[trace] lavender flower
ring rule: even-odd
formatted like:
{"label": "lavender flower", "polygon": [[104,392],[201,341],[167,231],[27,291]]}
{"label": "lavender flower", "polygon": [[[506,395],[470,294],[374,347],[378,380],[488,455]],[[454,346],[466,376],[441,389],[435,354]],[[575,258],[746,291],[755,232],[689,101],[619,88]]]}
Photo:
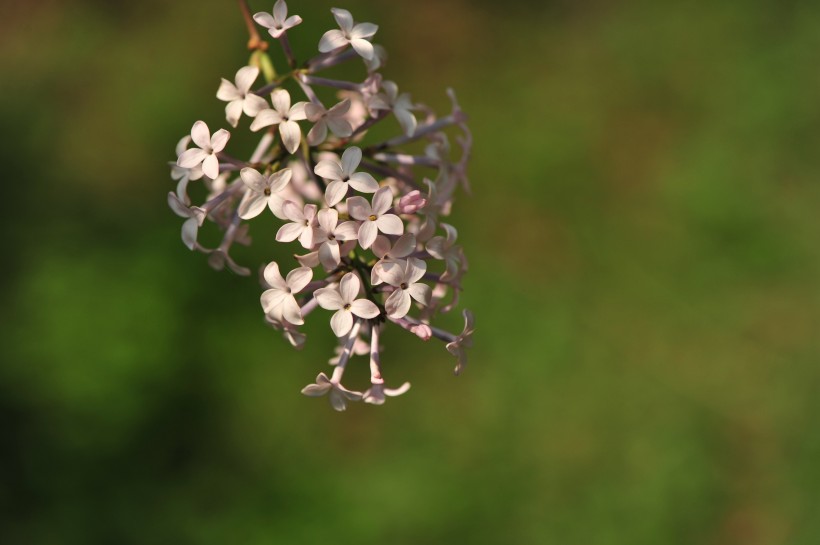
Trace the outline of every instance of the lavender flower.
{"label": "lavender flower", "polygon": [[[287,64],[277,72],[256,29],[251,30],[251,61],[238,69],[233,82],[223,79],[216,96],[227,103],[224,115],[233,128],[243,114],[253,118],[249,131],[260,131],[255,150],[243,158],[224,152],[231,135],[224,128],[211,135],[206,123],[198,120],[176,146],[176,161],[169,165],[177,187],[167,195],[168,206],[182,219],[181,238],[189,249],[206,254],[211,267],[249,276],[251,268],[237,263],[229,253],[234,244],[250,245],[249,225],[268,208],[274,216],[277,243],[298,243],[302,247],[284,278],[277,261],[269,262],[262,273],[264,288],[259,300],[267,323],[298,349],[307,342],[301,326],[318,308],[333,311],[328,324],[338,342],[331,375],[321,373],[301,392],[310,397],[327,395],[332,407],[339,412],[358,400],[374,406],[408,391],[410,383],[387,388],[381,360],[383,329],[396,326],[425,341],[437,338],[457,361],[456,375],[464,369],[474,330],[473,314],[464,310],[464,329],[457,335],[433,325],[435,318],[457,307],[467,264],[455,227],[446,222],[459,188],[467,189],[466,167],[471,151],[472,138],[464,114],[450,89],[451,112],[439,117],[379,73],[387,57],[383,47],[370,43],[378,28],[369,22],[356,24],[348,10],[331,10],[340,28],[327,31],[318,43],[321,54],[309,59],[298,59],[289,45],[287,32],[303,21],[298,15],[288,16],[285,0],[277,0],[271,13],[258,12],[253,19],[281,44]],[[347,365],[369,354],[370,384],[362,391],[342,385]],[[361,57],[365,62],[349,80],[321,77],[320,72]],[[391,115],[399,120],[400,133],[378,139],[371,130]],[[197,239],[204,228],[221,232],[221,241],[213,248],[204,248]],[[317,86],[329,88],[337,98],[322,104]],[[192,204],[190,195],[205,194],[204,202]],[[300,121],[312,124],[304,139]],[[266,83],[255,83],[262,75]],[[304,96],[290,97],[301,90]]]}

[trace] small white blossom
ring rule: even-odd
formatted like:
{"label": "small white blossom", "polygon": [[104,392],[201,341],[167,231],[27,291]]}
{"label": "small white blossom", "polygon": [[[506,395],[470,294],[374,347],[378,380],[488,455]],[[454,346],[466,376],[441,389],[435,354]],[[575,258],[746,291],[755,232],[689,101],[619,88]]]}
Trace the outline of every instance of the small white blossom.
{"label": "small white blossom", "polygon": [[215,179],[219,174],[219,165],[217,154],[224,149],[230,137],[230,133],[224,129],[220,129],[211,137],[209,129],[203,121],[196,121],[193,126],[191,132],[191,137],[194,143],[199,148],[192,148],[185,151],[179,156],[177,163],[180,167],[192,169],[201,165],[204,175],[211,179]]}
{"label": "small white blossom", "polygon": [[282,278],[277,262],[272,262],[264,269],[264,279],[271,288],[263,292],[260,298],[264,313],[276,315],[278,310],[284,320],[295,325],[302,325],[303,321],[300,308],[294,296],[307,286],[313,276],[313,272],[310,268],[302,267],[293,270],[288,273],[287,278]]}
{"label": "small white blossom", "polygon": [[318,259],[326,270],[331,270],[339,265],[341,256],[339,241],[357,240],[358,224],[352,220],[338,224],[338,211],[334,209],[323,209],[317,213],[319,228],[314,230],[313,244],[320,244],[318,251]]}
{"label": "small white blossom", "polygon": [[363,393],[348,390],[339,383],[331,381],[324,373],[320,373],[317,377],[315,384],[311,384],[302,389],[302,394],[312,397],[319,397],[329,393],[329,399],[331,404],[336,411],[342,411],[346,410],[348,401],[361,401]]}
{"label": "small white blossom", "polygon": [[369,248],[375,240],[378,232],[390,235],[401,235],[404,231],[404,226],[400,218],[394,214],[386,213],[392,205],[392,194],[389,187],[382,187],[373,195],[372,206],[362,197],[357,196],[349,198],[347,202],[349,215],[354,218],[363,222],[358,230],[358,237],[361,247],[365,249]]}
{"label": "small white blossom", "polygon": [[431,293],[430,287],[425,284],[418,282],[426,272],[426,262],[415,258],[409,258],[405,260],[400,260],[385,262],[379,272],[380,278],[396,288],[385,302],[385,308],[389,317],[394,318],[402,318],[409,312],[411,305],[411,298],[425,305],[429,304]]}
{"label": "small white blossom", "polygon": [[372,60],[374,56],[374,48],[368,39],[375,35],[378,30],[378,26],[371,23],[363,23],[355,24],[350,11],[333,7],[331,10],[340,28],[327,31],[322,37],[318,46],[320,52],[326,53],[350,44],[357,53],[366,60]]}
{"label": "small white blossom", "polygon": [[316,290],[315,295],[319,305],[323,308],[329,310],[336,310],[330,321],[331,327],[337,338],[349,334],[354,322],[353,315],[367,319],[375,318],[380,312],[376,304],[366,298],[356,299],[361,289],[361,283],[357,274],[349,271],[341,280],[338,287],[329,287]]}
{"label": "small white blossom", "polygon": [[465,309],[462,314],[465,320],[465,325],[462,332],[454,341],[447,344],[446,349],[457,358],[457,364],[454,370],[455,375],[460,374],[463,370],[467,363],[467,356],[466,349],[472,347],[472,337],[474,330],[474,319],[473,315],[470,311]]}
{"label": "small white blossom", "polygon": [[303,247],[307,249],[311,249],[313,245],[314,235],[314,231],[317,221],[317,207],[313,204],[307,204],[302,208],[292,201],[286,201],[283,205],[282,210],[284,214],[291,222],[284,225],[279,229],[276,235],[276,240],[280,242],[291,242],[298,238]]}
{"label": "small white blossom", "polygon": [[360,148],[353,146],[346,149],[342,155],[341,160],[332,159],[319,161],[314,169],[315,174],[327,180],[331,180],[326,189],[325,199],[329,206],[334,206],[346,196],[349,186],[363,193],[374,193],[379,189],[378,182],[367,172],[355,172],[362,159],[362,153]]}
{"label": "small white blossom", "polygon": [[351,103],[350,99],[345,99],[327,110],[321,104],[311,103],[306,104],[305,109],[305,113],[308,120],[315,124],[308,133],[307,138],[308,145],[315,146],[325,141],[328,129],[334,134],[339,137],[350,137],[353,129],[347,118]]}
{"label": "small white blossom", "polygon": [[[200,165],[193,168],[184,168],[180,166],[175,162],[170,162],[171,170],[171,175],[172,179],[178,181],[177,195],[187,195],[187,185],[189,181],[194,181],[202,178],[204,174]],[[175,152],[178,159],[186,150],[188,145],[191,141],[190,135],[187,135],[178,141]]]}
{"label": "small white blossom", "polygon": [[168,203],[170,208],[180,217],[187,218],[182,227],[181,236],[183,243],[191,250],[195,249],[198,230],[202,225],[207,215],[206,211],[199,207],[191,207],[186,195],[181,196],[169,191],[168,198]]}
{"label": "small white blossom", "polygon": [[399,94],[397,85],[391,81],[384,81],[381,85],[385,93],[379,93],[371,97],[368,103],[368,107],[372,110],[391,110],[407,136],[412,136],[416,129],[417,125],[417,121],[414,115],[411,111],[414,107],[410,97],[409,93],[405,93]]}
{"label": "small white blossom", "polygon": [[373,252],[380,260],[371,268],[371,285],[377,285],[383,282],[378,273],[387,262],[405,258],[414,252],[416,248],[416,241],[415,236],[411,233],[404,233],[395,243],[392,247],[388,238],[383,236],[377,236],[371,248]]}
{"label": "small white blossom", "polygon": [[393,397],[401,395],[408,391],[411,385],[408,381],[398,388],[393,389],[385,388],[383,383],[372,384],[370,389],[364,392],[363,397],[363,401],[366,403],[376,405],[382,405],[385,401],[385,396]]}
{"label": "small white blossom", "polygon": [[246,193],[237,210],[239,217],[243,219],[250,219],[259,215],[262,211],[267,206],[277,215],[282,213],[284,200],[278,193],[282,191],[291,179],[291,170],[287,168],[265,176],[253,168],[247,167],[240,170],[240,176],[247,189]]}
{"label": "small white blossom", "polygon": [[296,26],[302,22],[302,18],[298,15],[294,15],[290,17],[287,16],[287,6],[285,0],[277,0],[273,8],[272,13],[262,12],[254,14],[253,19],[262,26],[268,29],[271,36],[278,39],[285,31]]}
{"label": "small white blossom", "polygon": [[446,271],[441,275],[441,280],[446,281],[456,277],[459,271],[461,263],[461,251],[459,247],[455,245],[457,237],[457,232],[455,228],[448,224],[442,223],[441,226],[446,232],[446,237],[437,236],[430,239],[427,243],[426,249],[430,255],[437,259],[444,260],[446,264]]}
{"label": "small white blossom", "polygon": [[268,104],[266,100],[250,91],[251,86],[258,76],[260,69],[250,66],[245,66],[237,71],[235,78],[235,84],[223,78],[217,93],[217,99],[228,102],[225,109],[226,119],[235,128],[243,111],[250,117],[254,117],[261,111],[267,108]]}
{"label": "small white blossom", "polygon": [[288,152],[292,154],[298,149],[301,139],[301,129],[297,121],[306,119],[305,108],[306,102],[299,102],[291,106],[291,97],[287,90],[281,89],[275,89],[271,95],[273,109],[266,109],[259,112],[250,127],[252,131],[257,131],[262,128],[274,125],[278,125],[281,138]]}

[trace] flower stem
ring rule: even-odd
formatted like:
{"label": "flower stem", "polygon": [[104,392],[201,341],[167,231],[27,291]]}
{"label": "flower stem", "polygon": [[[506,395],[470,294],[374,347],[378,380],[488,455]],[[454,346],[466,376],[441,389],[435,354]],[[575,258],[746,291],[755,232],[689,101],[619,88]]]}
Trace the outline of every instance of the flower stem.
{"label": "flower stem", "polygon": [[253,20],[247,0],[239,0],[239,6],[250,37],[247,44],[248,49],[252,51],[257,50],[265,51],[268,47],[268,43],[261,39]]}

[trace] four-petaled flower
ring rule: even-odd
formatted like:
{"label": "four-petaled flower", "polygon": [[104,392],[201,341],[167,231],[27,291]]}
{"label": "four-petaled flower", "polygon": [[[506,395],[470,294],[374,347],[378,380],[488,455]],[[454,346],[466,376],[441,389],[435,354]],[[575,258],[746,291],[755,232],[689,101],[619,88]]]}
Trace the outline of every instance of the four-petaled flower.
{"label": "four-petaled flower", "polygon": [[385,308],[389,317],[394,318],[402,318],[409,312],[411,305],[411,297],[420,303],[428,306],[432,292],[428,285],[418,282],[426,272],[426,262],[412,257],[405,260],[398,260],[385,262],[379,271],[380,277],[387,283],[396,288],[385,301]]}
{"label": "four-petaled flower", "polygon": [[289,153],[293,154],[298,149],[301,139],[301,129],[297,121],[306,119],[305,108],[306,102],[299,102],[291,106],[291,97],[287,90],[281,89],[276,89],[271,94],[273,109],[266,109],[259,112],[250,127],[251,131],[257,131],[261,128],[277,124],[282,141]]}
{"label": "four-petaled flower", "polygon": [[347,117],[351,104],[350,99],[345,99],[332,107],[327,111],[323,105],[311,102],[305,105],[305,113],[308,120],[314,123],[307,136],[307,141],[309,145],[314,146],[323,143],[327,137],[328,127],[337,137],[349,137],[352,133],[352,127]]}
{"label": "four-petaled flower", "polygon": [[323,308],[329,310],[336,310],[330,321],[331,327],[337,337],[341,337],[349,333],[354,323],[353,315],[367,319],[375,318],[380,312],[376,304],[366,298],[356,299],[362,286],[356,272],[349,272],[342,277],[338,287],[329,287],[316,290],[315,294],[318,304]]}
{"label": "four-petaled flower", "polygon": [[302,22],[302,18],[298,15],[294,15],[290,17],[287,16],[287,6],[285,0],[277,0],[273,8],[272,13],[262,12],[254,14],[253,19],[262,26],[268,29],[271,36],[278,39],[285,31],[296,26]]}
{"label": "four-petaled flower", "polygon": [[352,220],[338,224],[338,211],[334,209],[323,209],[318,212],[318,228],[314,230],[313,244],[320,244],[318,251],[318,259],[326,270],[331,270],[339,265],[341,256],[339,241],[357,240],[358,224]]}
{"label": "four-petaled flower", "polygon": [[370,98],[368,105],[371,110],[391,110],[407,136],[412,136],[415,131],[417,124],[417,120],[411,111],[414,107],[410,97],[409,93],[405,93],[399,94],[397,85],[391,81],[384,81],[381,85],[385,92],[376,94]]}
{"label": "four-petaled flower", "polygon": [[278,231],[276,235],[276,240],[280,242],[290,242],[298,238],[303,247],[307,249],[311,249],[313,245],[314,235],[314,229],[316,225],[317,206],[313,204],[306,204],[303,209],[297,204],[292,201],[285,201],[282,207],[282,213],[292,222],[283,225]]}
{"label": "four-petaled flower", "polygon": [[250,66],[245,66],[237,71],[235,78],[235,84],[223,78],[217,93],[217,98],[228,103],[225,109],[227,121],[235,128],[243,111],[250,117],[254,117],[261,111],[267,108],[268,104],[266,100],[250,91],[251,86],[258,76],[260,69]]}
{"label": "four-petaled flower", "polygon": [[260,300],[265,313],[281,314],[282,318],[291,324],[300,325],[304,323],[299,306],[294,296],[307,286],[313,275],[312,269],[305,267],[300,267],[289,272],[286,278],[281,277],[277,262],[272,262],[264,269],[264,279],[271,288],[262,293]]}
{"label": "four-petaled flower", "polygon": [[191,132],[191,137],[194,143],[199,148],[189,148],[178,157],[177,164],[182,167],[192,169],[201,165],[204,175],[213,180],[219,175],[219,162],[217,156],[225,147],[230,137],[230,133],[224,129],[220,129],[211,137],[209,129],[203,121],[196,121],[193,126]]}
{"label": "four-petaled flower", "polygon": [[239,217],[243,219],[250,219],[258,216],[267,205],[277,215],[281,213],[284,201],[282,197],[276,194],[282,191],[291,179],[292,171],[288,168],[278,171],[267,176],[263,175],[251,167],[245,167],[240,172],[240,176],[247,189],[246,193],[237,210]]}
{"label": "four-petaled flower", "polygon": [[474,332],[474,319],[473,315],[470,311],[465,309],[462,314],[465,320],[465,325],[461,334],[453,341],[446,345],[446,349],[457,358],[457,364],[454,370],[455,375],[460,374],[463,370],[467,363],[467,356],[466,349],[472,347],[472,336]]}
{"label": "four-petaled flower", "polygon": [[437,259],[445,260],[446,266],[446,270],[441,276],[441,281],[448,281],[456,277],[459,271],[461,263],[461,251],[459,247],[454,245],[457,238],[457,232],[455,228],[448,224],[442,223],[441,226],[446,232],[446,237],[437,236],[430,239],[427,243],[426,249],[430,255]]}
{"label": "four-petaled flower", "polygon": [[340,28],[327,31],[322,37],[319,44],[319,52],[326,53],[350,44],[357,53],[366,60],[372,60],[374,55],[374,48],[368,39],[378,32],[378,26],[371,23],[363,23],[355,24],[351,13],[345,9],[333,8],[331,10]]}
{"label": "four-petaled flower", "polygon": [[312,397],[319,397],[329,393],[329,399],[332,406],[336,411],[342,411],[346,410],[348,401],[360,401],[362,398],[362,393],[349,390],[342,386],[340,383],[331,381],[324,373],[320,373],[317,377],[315,384],[311,384],[302,389],[302,394]]}
{"label": "four-petaled flower", "polygon": [[318,175],[327,180],[331,180],[325,191],[325,199],[329,206],[334,206],[346,196],[349,186],[363,193],[374,193],[379,189],[378,182],[367,172],[355,172],[362,159],[361,149],[355,146],[351,146],[344,151],[340,160],[333,159],[319,161],[313,171]]}
{"label": "four-petaled flower", "polygon": [[415,236],[411,233],[404,233],[395,243],[392,247],[388,238],[383,236],[378,236],[374,242],[371,249],[375,255],[379,258],[378,262],[374,264],[371,270],[371,284],[375,286],[383,282],[379,275],[379,272],[385,263],[391,261],[404,258],[408,256],[416,250],[416,241]]}
{"label": "four-petaled flower", "polygon": [[390,235],[401,235],[404,231],[404,226],[400,218],[394,214],[388,214],[387,211],[391,208],[393,197],[389,187],[382,187],[373,195],[372,206],[363,197],[357,196],[347,199],[348,211],[350,216],[363,222],[359,228],[358,235],[359,242],[362,248],[367,249],[373,244],[379,232]]}

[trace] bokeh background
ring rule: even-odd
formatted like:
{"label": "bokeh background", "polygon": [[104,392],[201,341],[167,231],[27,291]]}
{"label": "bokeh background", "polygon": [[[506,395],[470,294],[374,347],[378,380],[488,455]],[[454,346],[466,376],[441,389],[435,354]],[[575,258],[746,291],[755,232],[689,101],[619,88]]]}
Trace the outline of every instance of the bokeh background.
{"label": "bokeh background", "polygon": [[[263,324],[256,281],[213,271],[179,242],[180,221],[165,205],[174,146],[198,118],[225,127],[215,88],[247,61],[246,33],[235,1],[3,1],[0,28],[0,163],[3,169],[0,334],[0,541],[4,544],[499,544],[815,544],[820,542],[820,284],[820,3],[782,1],[629,2],[410,0],[344,3],[358,20],[376,22],[391,58],[384,73],[419,100],[446,111],[445,87],[456,87],[476,137],[471,197],[460,197],[453,218],[472,264],[462,302],[476,313],[478,330],[469,368],[457,379],[444,347],[388,332],[384,360],[391,382],[412,381],[410,393],[379,408],[355,404],[344,414],[298,392],[323,366],[334,344],[324,320],[314,320],[306,350],[297,353]],[[301,60],[314,53],[321,33],[332,27],[331,0],[289,2],[306,21],[290,35]],[[256,231],[257,249],[238,256],[254,268],[270,257],[272,233]],[[368,382],[363,360],[350,366],[353,386]],[[251,1],[253,11],[270,10],[273,1]]]}

